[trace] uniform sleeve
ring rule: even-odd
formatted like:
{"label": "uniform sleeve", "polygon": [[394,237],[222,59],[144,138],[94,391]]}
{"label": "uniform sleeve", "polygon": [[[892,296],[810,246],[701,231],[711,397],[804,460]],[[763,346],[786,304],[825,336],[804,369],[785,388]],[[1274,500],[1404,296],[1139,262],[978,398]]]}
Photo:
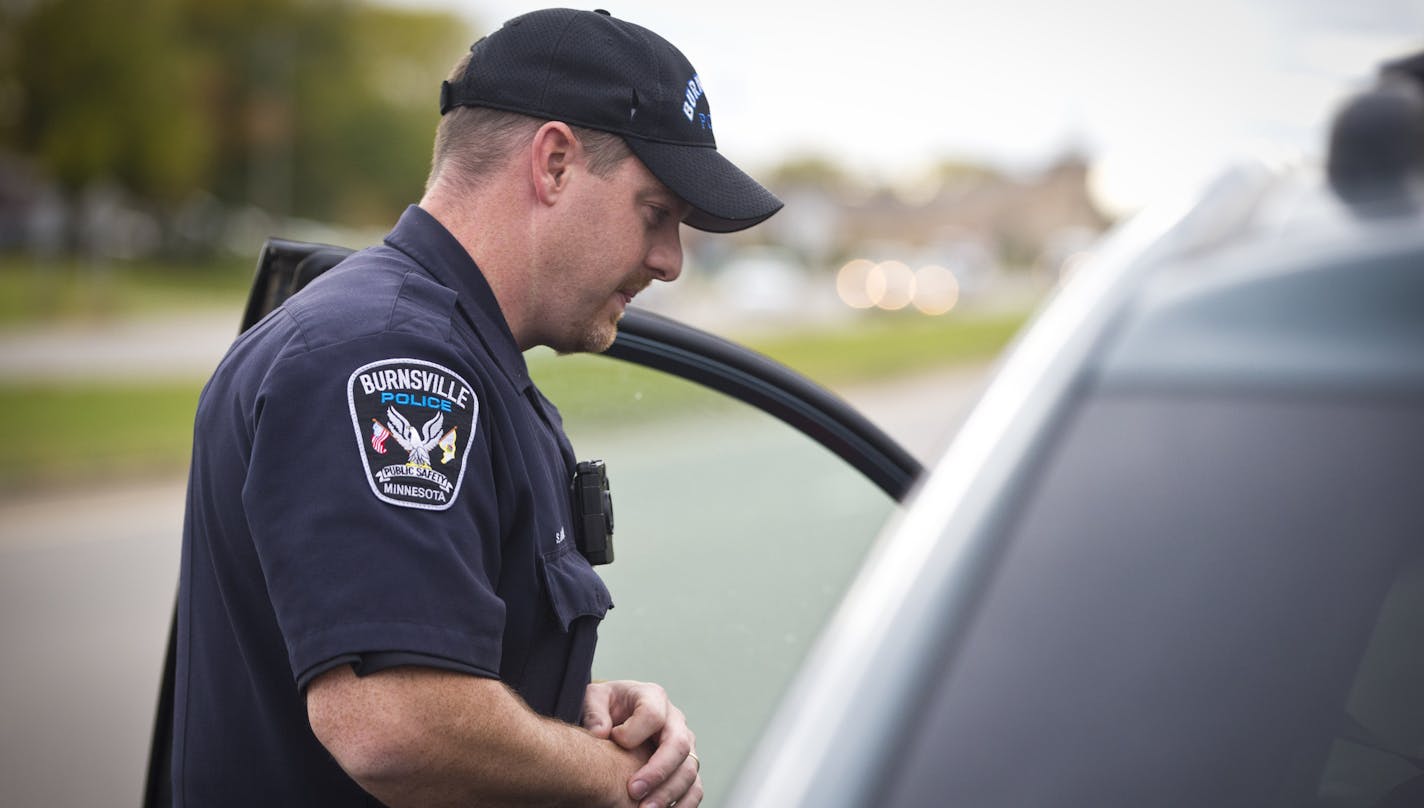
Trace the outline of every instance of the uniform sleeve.
{"label": "uniform sleeve", "polygon": [[331,660],[352,655],[388,653],[436,657],[497,678],[506,609],[495,593],[500,561],[499,515],[488,442],[480,412],[490,382],[441,343],[413,336],[384,334],[298,354],[278,361],[262,385],[255,405],[253,447],[242,503],[295,679],[303,682]]}

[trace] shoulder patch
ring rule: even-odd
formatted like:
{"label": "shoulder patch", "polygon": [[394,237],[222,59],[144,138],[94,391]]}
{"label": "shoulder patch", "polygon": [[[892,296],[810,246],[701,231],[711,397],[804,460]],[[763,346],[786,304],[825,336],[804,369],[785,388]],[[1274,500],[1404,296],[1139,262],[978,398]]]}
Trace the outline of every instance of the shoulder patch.
{"label": "shoulder patch", "polygon": [[469,448],[477,424],[478,402],[472,388],[454,371],[434,363],[411,358],[393,358],[367,364],[353,372],[348,383],[348,402],[366,478],[377,498],[393,505],[431,510],[445,510],[453,504],[459,492]]}

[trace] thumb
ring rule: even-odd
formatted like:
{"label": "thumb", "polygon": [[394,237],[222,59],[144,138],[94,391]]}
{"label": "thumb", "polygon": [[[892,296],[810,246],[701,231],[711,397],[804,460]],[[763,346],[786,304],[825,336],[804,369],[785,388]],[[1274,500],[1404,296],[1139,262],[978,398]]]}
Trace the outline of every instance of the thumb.
{"label": "thumb", "polygon": [[586,688],[581,721],[583,728],[599,739],[609,739],[612,728],[612,722],[610,712],[611,689],[598,683],[592,683]]}

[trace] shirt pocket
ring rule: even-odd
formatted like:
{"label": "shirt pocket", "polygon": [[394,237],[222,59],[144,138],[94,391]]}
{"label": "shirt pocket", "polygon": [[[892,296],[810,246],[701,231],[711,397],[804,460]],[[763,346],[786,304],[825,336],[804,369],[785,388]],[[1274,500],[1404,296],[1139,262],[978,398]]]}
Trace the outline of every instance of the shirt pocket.
{"label": "shirt pocket", "polygon": [[577,552],[572,542],[567,542],[554,550],[540,555],[540,572],[551,607],[561,629],[566,632],[578,617],[591,616],[600,622],[613,605],[608,589],[588,561]]}

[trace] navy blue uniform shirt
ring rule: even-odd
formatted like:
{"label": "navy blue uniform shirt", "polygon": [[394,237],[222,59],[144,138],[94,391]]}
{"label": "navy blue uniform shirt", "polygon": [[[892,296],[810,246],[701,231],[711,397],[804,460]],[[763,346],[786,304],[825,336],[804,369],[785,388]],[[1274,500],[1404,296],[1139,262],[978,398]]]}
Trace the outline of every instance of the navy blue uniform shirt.
{"label": "navy blue uniform shirt", "polygon": [[575,546],[569,489],[575,460],[556,411],[538,391],[489,287],[462,246],[431,215],[412,205],[382,246],[362,251],[331,270],[237,339],[202,393],[196,421],[180,580],[173,772],[177,805],[355,805],[375,803],[340,770],[309,728],[303,690],[315,675],[347,663],[360,674],[407,663],[502,679],[540,713],[577,723],[590,671],[597,625],[611,605],[607,589]]}

